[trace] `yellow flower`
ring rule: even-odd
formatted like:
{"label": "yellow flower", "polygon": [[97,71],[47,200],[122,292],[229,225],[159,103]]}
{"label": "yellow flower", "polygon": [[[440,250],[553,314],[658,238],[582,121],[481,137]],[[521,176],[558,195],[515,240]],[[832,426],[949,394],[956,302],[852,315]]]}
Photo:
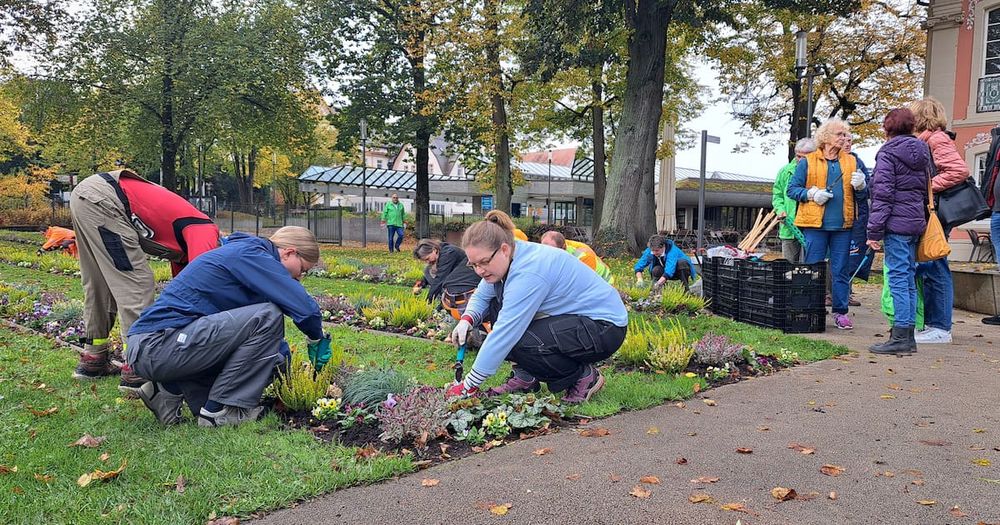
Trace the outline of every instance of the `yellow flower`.
{"label": "yellow flower", "polygon": [[692,372],[687,372],[686,374],[685,372],[685,377],[690,378],[698,377],[696,376],[698,375]]}

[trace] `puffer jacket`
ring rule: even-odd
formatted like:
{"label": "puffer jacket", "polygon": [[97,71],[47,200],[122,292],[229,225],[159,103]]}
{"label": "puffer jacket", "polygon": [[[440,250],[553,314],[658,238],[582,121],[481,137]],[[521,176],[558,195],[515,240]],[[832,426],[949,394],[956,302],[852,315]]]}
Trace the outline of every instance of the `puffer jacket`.
{"label": "puffer jacket", "polygon": [[930,146],[937,171],[937,175],[932,179],[932,189],[935,194],[948,189],[966,180],[970,175],[970,170],[957,149],[953,140],[943,130],[928,130],[919,134],[918,138]]}
{"label": "puffer jacket", "polygon": [[920,235],[925,231],[927,222],[925,211],[927,203],[927,171],[930,155],[927,144],[912,135],[901,135],[889,139],[880,149],[876,155],[876,162],[871,183],[871,203],[868,224],[868,240],[882,240],[886,233],[902,235]]}

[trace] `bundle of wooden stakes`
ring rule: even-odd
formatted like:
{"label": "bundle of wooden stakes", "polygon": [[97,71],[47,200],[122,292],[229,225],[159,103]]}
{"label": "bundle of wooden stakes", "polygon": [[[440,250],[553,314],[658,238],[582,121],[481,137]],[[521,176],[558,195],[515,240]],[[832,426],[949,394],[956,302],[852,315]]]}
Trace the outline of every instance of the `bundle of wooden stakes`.
{"label": "bundle of wooden stakes", "polygon": [[754,224],[747,236],[739,243],[738,248],[743,251],[749,253],[755,251],[760,243],[773,228],[782,222],[782,219],[777,216],[772,209],[767,215],[763,215],[763,208],[761,208]]}

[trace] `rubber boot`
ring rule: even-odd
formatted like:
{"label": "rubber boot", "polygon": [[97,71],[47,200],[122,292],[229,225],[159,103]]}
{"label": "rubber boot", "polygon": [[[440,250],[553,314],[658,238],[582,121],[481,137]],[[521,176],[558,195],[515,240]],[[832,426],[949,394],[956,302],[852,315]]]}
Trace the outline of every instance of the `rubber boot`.
{"label": "rubber boot", "polygon": [[916,344],[914,339],[915,327],[899,327],[893,326],[891,330],[891,335],[889,340],[884,343],[873,345],[869,349],[872,353],[879,354],[890,354],[899,355],[910,354],[916,351]]}

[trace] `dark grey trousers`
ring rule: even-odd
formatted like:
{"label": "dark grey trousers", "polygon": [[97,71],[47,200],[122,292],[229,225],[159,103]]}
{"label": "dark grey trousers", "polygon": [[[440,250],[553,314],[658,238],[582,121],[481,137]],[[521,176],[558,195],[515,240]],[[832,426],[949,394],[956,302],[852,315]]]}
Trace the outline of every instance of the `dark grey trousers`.
{"label": "dark grey trousers", "polygon": [[604,360],[616,352],[623,342],[627,329],[604,321],[597,321],[582,316],[562,315],[543,318],[532,322],[506,359],[535,378],[546,383],[551,392],[560,392],[574,385],[588,369],[588,365]]}
{"label": "dark grey trousers", "polygon": [[194,415],[198,415],[207,398],[225,405],[251,409],[259,404],[262,391],[273,381],[275,368],[285,364],[287,348],[284,339],[284,320],[282,312],[273,303],[263,303],[243,307],[203,317],[181,328],[128,336],[128,362],[141,377],[163,383],[172,383],[180,388]]}

